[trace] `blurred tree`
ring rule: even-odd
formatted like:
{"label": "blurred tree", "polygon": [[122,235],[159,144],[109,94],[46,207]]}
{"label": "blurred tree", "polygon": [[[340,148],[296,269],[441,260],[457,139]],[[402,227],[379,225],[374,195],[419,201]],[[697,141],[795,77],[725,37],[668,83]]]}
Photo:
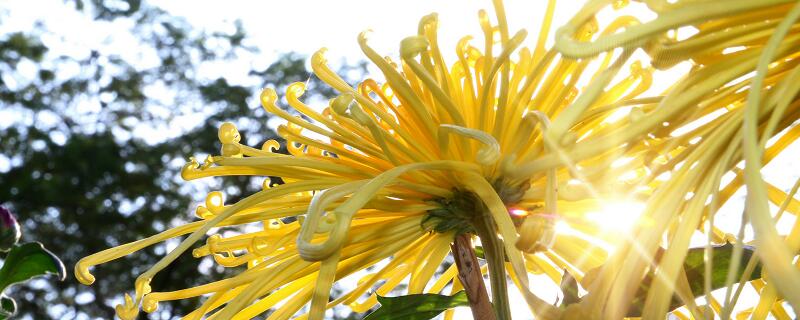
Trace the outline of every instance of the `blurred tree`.
{"label": "blurred tree", "polygon": [[[40,23],[28,30],[0,34],[0,202],[18,212],[25,240],[38,240],[61,257],[69,270],[85,255],[152,235],[193,217],[193,203],[203,199],[208,188],[221,189],[234,198],[254,192],[263,181],[233,178],[207,183],[183,183],[178,172],[188,156],[218,153],[217,128],[222,121],[236,121],[247,143],[254,145],[278,137],[267,126],[267,117],[257,102],[258,88],[269,85],[282,88],[295,81],[309,81],[308,98],[313,99],[331,99],[332,91],[323,88],[306,70],[304,55],[284,54],[264,70],[252,70],[249,84],[239,84],[224,75],[211,79],[198,77],[199,66],[212,62],[230,63],[255,54],[258,50],[247,45],[245,30],[239,22],[233,23],[233,32],[211,32],[200,30],[158,8],[139,1],[75,0],[69,4],[100,27],[109,23],[126,22],[137,42],[133,50],[155,53],[158,62],[149,64],[130,60],[102,48],[89,48],[85,56],[56,55],[41,38],[59,33]],[[121,301],[122,293],[130,291],[136,276],[163,255],[166,248],[162,245],[94,269],[97,283],[88,287],[79,284],[71,273],[65,282],[40,280],[15,288],[13,294],[17,298],[20,318],[45,319],[114,318],[113,306]],[[211,261],[199,262],[190,256],[185,256],[154,278],[153,287],[163,291],[184,288],[218,279],[223,269],[214,268]],[[200,301],[183,300],[164,304],[149,318],[168,319],[189,313]],[[364,64],[343,67],[341,74],[364,74]],[[10,14],[0,8],[0,23]]]}

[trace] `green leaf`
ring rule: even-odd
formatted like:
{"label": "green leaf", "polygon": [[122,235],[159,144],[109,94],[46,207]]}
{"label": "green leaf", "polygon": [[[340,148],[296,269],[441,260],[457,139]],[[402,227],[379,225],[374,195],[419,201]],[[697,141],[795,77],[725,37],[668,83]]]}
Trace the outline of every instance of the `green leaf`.
{"label": "green leaf", "polygon": [[11,250],[5,260],[4,264],[0,270],[0,293],[11,285],[29,280],[29,279],[50,274],[54,274],[58,275],[59,280],[63,280],[66,275],[65,268],[62,262],[52,253],[44,248],[42,244],[38,242],[32,242],[16,246]]}
{"label": "green leaf", "polygon": [[[695,297],[700,297],[705,295],[704,284],[705,274],[704,247],[689,249],[684,263],[684,267],[691,290]],[[711,274],[711,291],[723,288],[732,262],[733,248],[733,244],[727,243],[728,244],[717,246],[711,246],[713,259]],[[628,312],[627,316],[632,317],[637,317],[641,315],[653,277],[651,272],[642,282],[635,296],[631,307]],[[734,278],[736,282],[740,279],[749,260],[754,254],[754,247],[744,245],[742,255],[739,264],[738,272]],[[761,267],[759,263],[746,281],[749,281],[761,278]],[[685,305],[675,294],[670,304],[670,311]]]}
{"label": "green leaf", "polygon": [[[484,250],[482,246],[475,246],[474,250],[476,254],[476,257],[483,260],[486,260]],[[504,258],[505,261],[508,262],[509,262],[509,260],[507,254]]]}
{"label": "green leaf", "polygon": [[484,250],[482,246],[475,246],[474,250],[477,257],[478,258],[485,260],[485,255]]}
{"label": "green leaf", "polygon": [[16,314],[16,304],[15,300],[4,295],[0,295],[0,320],[4,320],[10,318]]}
{"label": "green leaf", "polygon": [[377,297],[378,301],[381,305],[378,309],[367,316],[364,320],[391,320],[395,319],[414,320],[424,320],[431,319],[435,317],[445,310],[461,306],[468,306],[469,304],[466,293],[462,290],[451,296],[435,294],[416,294],[394,297]]}

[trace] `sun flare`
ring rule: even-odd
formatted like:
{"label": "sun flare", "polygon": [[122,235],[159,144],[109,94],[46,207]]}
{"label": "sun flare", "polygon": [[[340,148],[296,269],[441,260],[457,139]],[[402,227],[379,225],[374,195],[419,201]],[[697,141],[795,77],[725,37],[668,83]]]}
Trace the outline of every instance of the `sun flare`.
{"label": "sun flare", "polygon": [[599,211],[592,211],[585,213],[586,219],[599,225],[604,230],[611,232],[630,232],[637,224],[645,208],[645,203],[632,201],[612,201],[603,204]]}

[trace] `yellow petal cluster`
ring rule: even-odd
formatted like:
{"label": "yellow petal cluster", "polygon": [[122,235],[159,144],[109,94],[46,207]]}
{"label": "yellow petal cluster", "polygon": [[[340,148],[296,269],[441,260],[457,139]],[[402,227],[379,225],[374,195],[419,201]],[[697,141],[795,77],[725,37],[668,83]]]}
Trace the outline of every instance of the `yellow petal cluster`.
{"label": "yellow petal cluster", "polygon": [[[705,234],[709,244],[732,241],[741,249],[741,236],[716,227],[713,216],[743,183],[748,187],[747,218],[755,229],[757,252],[772,280],[752,281],[762,294],[760,303],[750,311],[759,317],[782,314],[782,299],[800,307],[800,274],[792,263],[800,245],[800,223],[787,235],[778,235],[769,201],[794,215],[799,211],[791,196],[763,180],[758,170],[797,139],[800,129],[794,122],[800,114],[800,6],[792,1],[763,0],[643,1],[659,17],[646,23],[621,11],[605,24],[597,21],[601,12],[625,8],[627,1],[589,1],[555,36],[555,48],[546,47],[556,1],[548,0],[538,38],[531,42],[525,30],[510,32],[501,0],[496,0],[494,18],[482,10],[478,17],[484,36],[478,47],[469,35],[458,42],[455,61],[446,62],[438,43],[436,14],[422,17],[417,34],[401,40],[398,60],[383,56],[369,46],[365,32],[357,40],[365,55],[381,71],[384,83],[370,79],[350,85],[327,66],[324,48],[310,59],[314,74],[340,94],[325,106],[308,106],[302,99],[305,83],[290,84],[284,95],[289,106],[282,106],[274,89],[263,90],[260,101],[267,112],[286,121],[277,129],[290,154],[277,153],[278,141],[267,141],[260,149],[244,145],[234,124],[219,127],[220,153],[201,162],[192,159],[182,170],[183,179],[239,175],[283,178],[283,184],[265,188],[233,204],[225,204],[222,192],[212,192],[196,211],[199,220],[83,258],[75,267],[76,277],[86,285],[95,281],[88,269],[173,238],[185,237],[179,245],[137,278],[134,294],[116,309],[120,319],[135,319],[139,308],[152,313],[160,302],[206,296],[202,305],[185,319],[248,319],[272,310],[268,319],[289,319],[310,303],[304,318],[322,319],[325,310],[341,304],[363,313],[403,283],[403,293],[454,293],[462,288],[453,264],[442,270],[456,231],[433,232],[426,219],[459,193],[473,194],[494,223],[508,260],[506,268],[534,314],[544,318],[595,316],[608,319],[624,318],[637,285],[649,270],[659,272],[646,301],[644,318],[663,318],[674,292],[688,305],[675,316],[703,318],[711,313],[730,315],[738,294],[731,278],[726,301],[709,300],[707,309],[697,305],[683,284],[682,263],[694,234]],[[188,250],[197,258],[211,256],[218,265],[243,270],[230,278],[173,292],[160,292],[148,284],[155,275]],[[545,303],[529,285],[528,275],[544,275],[559,284],[565,269],[590,293],[579,304],[562,310]],[[646,202],[646,208],[626,234],[613,233],[588,215],[618,197]],[[650,93],[656,68],[662,69],[689,62],[692,69],[664,92]],[[358,284],[328,302],[332,284],[350,275],[359,275]],[[224,237],[214,231],[219,227],[259,224],[261,230]],[[643,62],[630,58],[641,48],[648,56]],[[652,262],[658,248],[667,248],[662,259]],[[696,31],[686,39],[678,36],[686,27]],[[736,177],[723,183],[726,173]],[[205,244],[191,248],[205,237]]]}

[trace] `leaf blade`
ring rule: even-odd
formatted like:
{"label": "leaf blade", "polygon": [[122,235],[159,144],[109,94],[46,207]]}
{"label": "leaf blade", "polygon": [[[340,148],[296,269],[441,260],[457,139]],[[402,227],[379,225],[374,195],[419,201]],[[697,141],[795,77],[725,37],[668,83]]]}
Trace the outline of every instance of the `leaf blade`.
{"label": "leaf blade", "polygon": [[[705,247],[703,247],[689,249],[685,258],[683,267],[686,272],[692,294],[696,297],[700,297],[705,295],[704,285],[705,271]],[[711,287],[712,291],[724,287],[727,274],[732,262],[733,248],[733,244],[727,242],[725,245],[711,246],[712,254],[712,264]],[[653,276],[651,271],[640,285],[629,310],[626,316],[633,317],[637,317],[641,316]],[[751,246],[744,246],[741,258],[739,262],[740,266],[734,279],[740,279],[748,262],[755,254],[755,249]],[[670,310],[675,310],[685,304],[674,294],[670,304]],[[749,281],[761,278],[761,267],[759,263],[746,281]]]}
{"label": "leaf blade", "polygon": [[462,290],[451,296],[435,294],[416,294],[394,297],[384,297],[378,296],[378,302],[382,305],[378,309],[366,316],[364,320],[393,320],[397,319],[424,320],[430,319],[438,315],[445,310],[461,306],[468,306],[469,302],[467,298],[466,293]]}
{"label": "leaf blade", "polygon": [[66,275],[65,267],[58,257],[51,252],[44,248],[42,244],[38,242],[31,242],[14,247],[9,253],[0,271],[0,292],[4,291],[8,286],[34,278],[51,274],[56,274],[60,281],[64,279]]}

